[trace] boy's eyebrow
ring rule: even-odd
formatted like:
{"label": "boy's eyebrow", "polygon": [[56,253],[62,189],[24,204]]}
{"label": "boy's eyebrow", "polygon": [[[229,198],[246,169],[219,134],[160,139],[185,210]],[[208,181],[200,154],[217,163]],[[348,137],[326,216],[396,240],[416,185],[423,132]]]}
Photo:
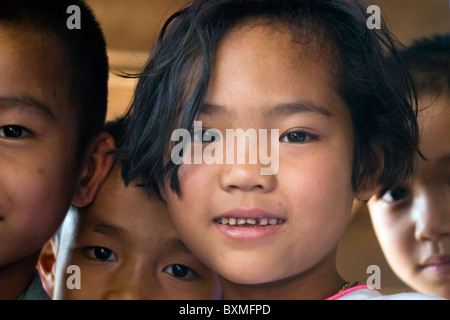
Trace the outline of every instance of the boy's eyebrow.
{"label": "boy's eyebrow", "polygon": [[93,229],[94,231],[105,235],[112,236],[122,236],[126,234],[126,230],[125,230],[119,226],[111,225],[106,223],[98,222],[94,222],[93,225]]}
{"label": "boy's eyebrow", "polygon": [[[127,230],[119,226],[106,223],[102,221],[94,220],[87,223],[93,226],[93,231],[107,236],[114,237],[125,237],[128,232]],[[161,246],[172,244],[176,246],[187,253],[192,253],[180,238],[169,236],[166,238],[161,238]]]}
{"label": "boy's eyebrow", "polygon": [[6,110],[14,108],[17,108],[25,111],[29,111],[53,120],[54,116],[49,106],[35,98],[31,96],[22,95],[20,96],[0,96],[0,107],[2,110]]}
{"label": "boy's eyebrow", "polygon": [[[280,103],[269,109],[262,109],[261,113],[262,113],[263,118],[270,118],[279,117],[283,118],[288,117],[295,114],[306,112],[312,112],[320,114],[327,117],[331,117],[334,115],[326,108],[318,105],[309,100],[305,100],[301,99],[294,102]],[[229,112],[226,107],[209,103],[205,103],[200,106],[199,113],[206,115],[224,116],[229,116]]]}

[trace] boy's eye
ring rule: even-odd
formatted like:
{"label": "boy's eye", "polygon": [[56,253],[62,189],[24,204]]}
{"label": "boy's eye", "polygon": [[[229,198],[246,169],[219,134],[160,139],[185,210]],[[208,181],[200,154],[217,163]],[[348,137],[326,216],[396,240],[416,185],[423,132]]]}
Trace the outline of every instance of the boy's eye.
{"label": "boy's eye", "polygon": [[208,130],[204,130],[200,131],[200,130],[194,132],[193,136],[193,140],[196,142],[212,142],[219,141],[221,138],[220,132],[218,130],[212,129],[206,129]]}
{"label": "boy's eye", "polygon": [[117,257],[115,253],[111,250],[107,248],[103,247],[93,246],[94,247],[89,247],[87,248],[87,252],[89,257],[95,260],[106,261],[117,261]]}
{"label": "boy's eye", "polygon": [[196,272],[192,269],[184,265],[178,264],[173,264],[164,268],[163,271],[177,278],[184,279],[184,280],[191,279],[197,276]]}
{"label": "boy's eye", "polygon": [[285,134],[280,137],[280,142],[291,143],[303,143],[311,140],[315,138],[315,137],[305,132],[301,131],[293,131]]}
{"label": "boy's eye", "polygon": [[389,190],[382,196],[382,200],[388,203],[392,204],[400,201],[404,199],[409,196],[408,191],[406,188],[399,187],[391,190]]}
{"label": "boy's eye", "polygon": [[11,139],[22,138],[22,137],[30,135],[31,133],[24,128],[20,126],[14,125],[10,125],[6,126],[0,127],[0,137],[8,138]]}

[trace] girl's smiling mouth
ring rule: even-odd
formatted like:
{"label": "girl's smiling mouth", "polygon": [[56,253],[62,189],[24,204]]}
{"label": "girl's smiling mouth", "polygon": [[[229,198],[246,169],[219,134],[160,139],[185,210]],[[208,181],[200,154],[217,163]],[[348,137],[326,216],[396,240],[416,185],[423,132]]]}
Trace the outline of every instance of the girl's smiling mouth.
{"label": "girl's smiling mouth", "polygon": [[225,217],[219,218],[214,220],[214,222],[219,224],[232,226],[243,227],[250,227],[269,226],[278,225],[284,223],[285,221],[284,219],[270,218],[262,216],[262,217],[253,218],[235,217]]}
{"label": "girl's smiling mouth", "polygon": [[286,220],[274,214],[258,209],[236,209],[225,212],[213,220],[214,224],[220,232],[229,238],[237,240],[255,240],[262,239],[275,233],[281,229],[285,224]]}

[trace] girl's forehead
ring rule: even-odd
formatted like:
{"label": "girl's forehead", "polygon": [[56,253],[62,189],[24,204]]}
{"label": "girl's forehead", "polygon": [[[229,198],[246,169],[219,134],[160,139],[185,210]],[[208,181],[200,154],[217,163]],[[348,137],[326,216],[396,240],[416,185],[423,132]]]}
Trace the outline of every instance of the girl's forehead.
{"label": "girl's forehead", "polygon": [[230,42],[239,40],[243,41],[272,40],[274,41],[266,41],[266,46],[272,43],[283,44],[283,47],[296,47],[297,52],[299,50],[304,54],[315,55],[319,51],[323,54],[334,54],[336,49],[334,40],[325,27],[319,24],[315,25],[300,22],[296,23],[289,23],[279,18],[255,17],[251,17],[238,22],[225,33],[219,42],[219,48],[224,41],[230,46]]}
{"label": "girl's forehead", "polygon": [[[269,23],[257,20],[250,23],[242,23],[229,30],[219,42],[215,52],[212,77],[216,76],[224,68],[230,69],[237,72],[244,67],[251,67],[262,75],[269,73],[271,67],[275,68],[274,75],[279,75],[287,69],[296,73],[304,73],[311,72],[312,67],[321,69],[320,72],[327,81],[327,85],[337,93],[339,85],[336,80],[340,68],[340,55],[333,41],[323,41],[325,36],[316,37],[308,32],[302,33],[302,37],[295,35],[291,27],[283,22]],[[288,81],[293,79],[284,79]]]}
{"label": "girl's forehead", "polygon": [[[322,49],[310,43],[302,43],[293,40],[292,33],[288,28],[272,30],[270,26],[262,24],[248,27],[244,26],[240,29],[236,29],[220,42],[215,55],[214,66],[210,80],[206,103],[220,104],[210,100],[211,96],[225,99],[240,94],[241,98],[245,96],[253,101],[266,99],[266,104],[275,104],[296,101],[300,98],[309,100],[316,96],[321,100],[320,96],[325,92],[335,91],[337,85],[332,72],[333,68],[330,57],[317,51]],[[247,90],[252,90],[252,95],[245,94]]]}

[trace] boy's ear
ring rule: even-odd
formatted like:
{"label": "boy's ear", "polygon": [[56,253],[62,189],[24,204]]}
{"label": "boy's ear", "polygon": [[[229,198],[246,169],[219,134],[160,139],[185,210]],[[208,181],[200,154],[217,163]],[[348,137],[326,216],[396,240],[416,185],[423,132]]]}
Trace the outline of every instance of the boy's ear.
{"label": "boy's ear", "polygon": [[367,201],[380,190],[379,179],[383,170],[384,166],[384,153],[379,146],[374,145],[373,150],[377,161],[378,167],[375,173],[369,176],[367,176],[359,182],[358,189],[355,195],[355,199],[362,201]]}
{"label": "boy's ear", "polygon": [[88,149],[82,165],[81,174],[78,180],[74,195],[72,199],[72,204],[78,207],[83,207],[89,205],[94,199],[99,189],[106,179],[110,172],[114,164],[114,156],[108,152],[112,151],[115,147],[115,142],[113,137],[107,132],[104,131],[98,135],[91,144]]}
{"label": "boy's ear", "polygon": [[56,260],[57,252],[57,247],[53,237],[46,242],[41,252],[37,265],[37,269],[39,273],[43,287],[52,300],[54,295],[55,277]]}

